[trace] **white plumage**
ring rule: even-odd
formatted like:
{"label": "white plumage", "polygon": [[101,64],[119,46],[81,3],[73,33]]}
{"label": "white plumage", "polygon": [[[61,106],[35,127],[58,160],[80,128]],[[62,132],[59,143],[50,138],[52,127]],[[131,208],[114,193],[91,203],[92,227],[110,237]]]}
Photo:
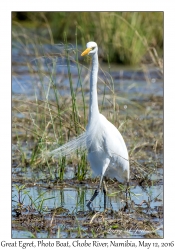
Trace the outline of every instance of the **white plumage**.
{"label": "white plumage", "polygon": [[122,136],[116,127],[106,119],[103,115],[99,113],[97,93],[98,64],[98,45],[94,42],[88,42],[86,46],[86,50],[81,54],[83,56],[89,54],[92,58],[92,66],[90,76],[90,90],[89,113],[89,119],[87,127],[85,132],[81,135],[57,149],[51,152],[50,151],[50,155],[59,156],[64,156],[70,154],[79,148],[88,150],[88,158],[91,167],[93,171],[97,176],[101,176],[101,178],[98,190],[96,192],[89,202],[88,205],[91,203],[98,193],[101,187],[102,181],[104,176],[107,176],[111,178],[116,178],[120,182],[125,182],[129,183],[129,161],[127,149],[124,140]]}
{"label": "white plumage", "polygon": [[[88,148],[88,158],[91,167],[94,173],[98,176],[102,175],[107,176],[111,178],[116,178],[120,182],[129,182],[129,167],[128,154],[126,146],[122,136],[115,126],[111,123],[101,114],[99,114],[95,127],[95,128],[91,134],[90,132],[87,140],[92,143],[88,143],[89,147]],[[87,130],[88,132],[88,127]]]}
{"label": "white plumage", "polygon": [[97,90],[98,64],[98,45],[94,42],[90,42],[86,44],[87,49],[82,53],[82,57],[87,54],[92,57],[92,66],[90,78],[90,91],[89,114],[89,120],[87,128],[87,134],[88,158],[91,167],[94,172],[102,177],[101,180],[102,181],[103,176],[107,176],[118,179],[121,182],[129,182],[129,162],[127,149],[124,141],[122,136],[116,127],[106,119],[103,115],[99,113],[98,105]]}

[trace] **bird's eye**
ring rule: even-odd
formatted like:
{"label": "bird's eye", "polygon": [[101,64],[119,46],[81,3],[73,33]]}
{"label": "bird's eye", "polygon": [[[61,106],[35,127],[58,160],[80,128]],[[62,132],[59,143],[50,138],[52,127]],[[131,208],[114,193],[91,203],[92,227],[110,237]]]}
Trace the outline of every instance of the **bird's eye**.
{"label": "bird's eye", "polygon": [[96,49],[94,48],[96,47],[92,47],[92,50]]}

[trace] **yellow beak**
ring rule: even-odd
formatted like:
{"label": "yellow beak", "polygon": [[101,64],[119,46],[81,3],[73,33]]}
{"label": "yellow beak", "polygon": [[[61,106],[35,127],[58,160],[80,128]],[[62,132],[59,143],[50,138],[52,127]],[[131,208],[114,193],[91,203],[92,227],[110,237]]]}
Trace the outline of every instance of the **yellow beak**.
{"label": "yellow beak", "polygon": [[92,49],[93,48],[88,48],[83,52],[82,52],[81,56],[87,55]]}

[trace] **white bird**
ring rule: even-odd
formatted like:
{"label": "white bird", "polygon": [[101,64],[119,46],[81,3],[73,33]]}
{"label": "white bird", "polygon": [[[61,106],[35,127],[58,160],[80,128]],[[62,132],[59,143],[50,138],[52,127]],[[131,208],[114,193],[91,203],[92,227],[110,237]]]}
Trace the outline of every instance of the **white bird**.
{"label": "white bird", "polygon": [[70,154],[79,148],[86,148],[88,151],[88,160],[93,171],[96,176],[101,176],[99,186],[90,200],[87,205],[90,209],[90,204],[95,198],[98,194],[103,184],[104,197],[106,202],[106,189],[105,183],[103,183],[103,177],[116,178],[120,182],[129,184],[130,171],[129,168],[129,160],[127,148],[123,138],[118,129],[101,114],[100,114],[98,106],[97,88],[98,68],[98,47],[96,43],[91,41],[87,43],[85,51],[80,55],[83,56],[88,55],[92,57],[92,66],[90,76],[90,90],[89,113],[89,118],[87,127],[85,132],[76,138],[57,149],[51,152],[52,155],[58,155],[62,156]]}
{"label": "white bird", "polygon": [[[92,58],[92,67],[90,77],[90,91],[89,114],[89,120],[87,128],[87,131],[90,131],[87,139],[90,140],[88,151],[88,158],[91,167],[94,173],[101,176],[99,187],[95,192],[88,204],[89,205],[97,195],[101,187],[104,175],[112,178],[116,178],[120,182],[127,182],[129,186],[129,173],[130,175],[129,167],[129,163],[128,152],[124,140],[122,136],[116,127],[105,118],[99,111],[98,105],[97,90],[98,64],[98,45],[94,42],[88,42],[86,46],[88,48],[80,55],[83,56],[89,54]],[[106,191],[104,188],[104,194]]]}

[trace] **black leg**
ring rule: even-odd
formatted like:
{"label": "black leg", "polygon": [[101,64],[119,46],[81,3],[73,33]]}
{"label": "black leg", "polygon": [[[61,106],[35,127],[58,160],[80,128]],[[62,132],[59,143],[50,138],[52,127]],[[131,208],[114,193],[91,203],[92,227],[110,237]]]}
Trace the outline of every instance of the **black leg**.
{"label": "black leg", "polygon": [[96,197],[98,195],[101,188],[102,183],[103,179],[103,175],[102,174],[100,181],[100,183],[98,189],[96,189],[93,195],[87,204],[87,208],[88,207],[91,212],[92,210],[90,206],[92,202]]}
{"label": "black leg", "polygon": [[126,195],[126,204],[124,208],[124,211],[127,211],[125,210],[129,208],[128,203],[128,192],[129,194],[130,199],[131,201],[130,190],[129,185],[129,181],[127,182]]}
{"label": "black leg", "polygon": [[98,189],[96,189],[93,195],[87,204],[87,208],[88,207],[91,212],[92,210],[90,206],[92,202],[96,197],[99,193],[100,189],[99,187]]}
{"label": "black leg", "polygon": [[103,186],[104,200],[104,211],[106,208],[106,199],[107,187],[104,179],[103,182]]}

